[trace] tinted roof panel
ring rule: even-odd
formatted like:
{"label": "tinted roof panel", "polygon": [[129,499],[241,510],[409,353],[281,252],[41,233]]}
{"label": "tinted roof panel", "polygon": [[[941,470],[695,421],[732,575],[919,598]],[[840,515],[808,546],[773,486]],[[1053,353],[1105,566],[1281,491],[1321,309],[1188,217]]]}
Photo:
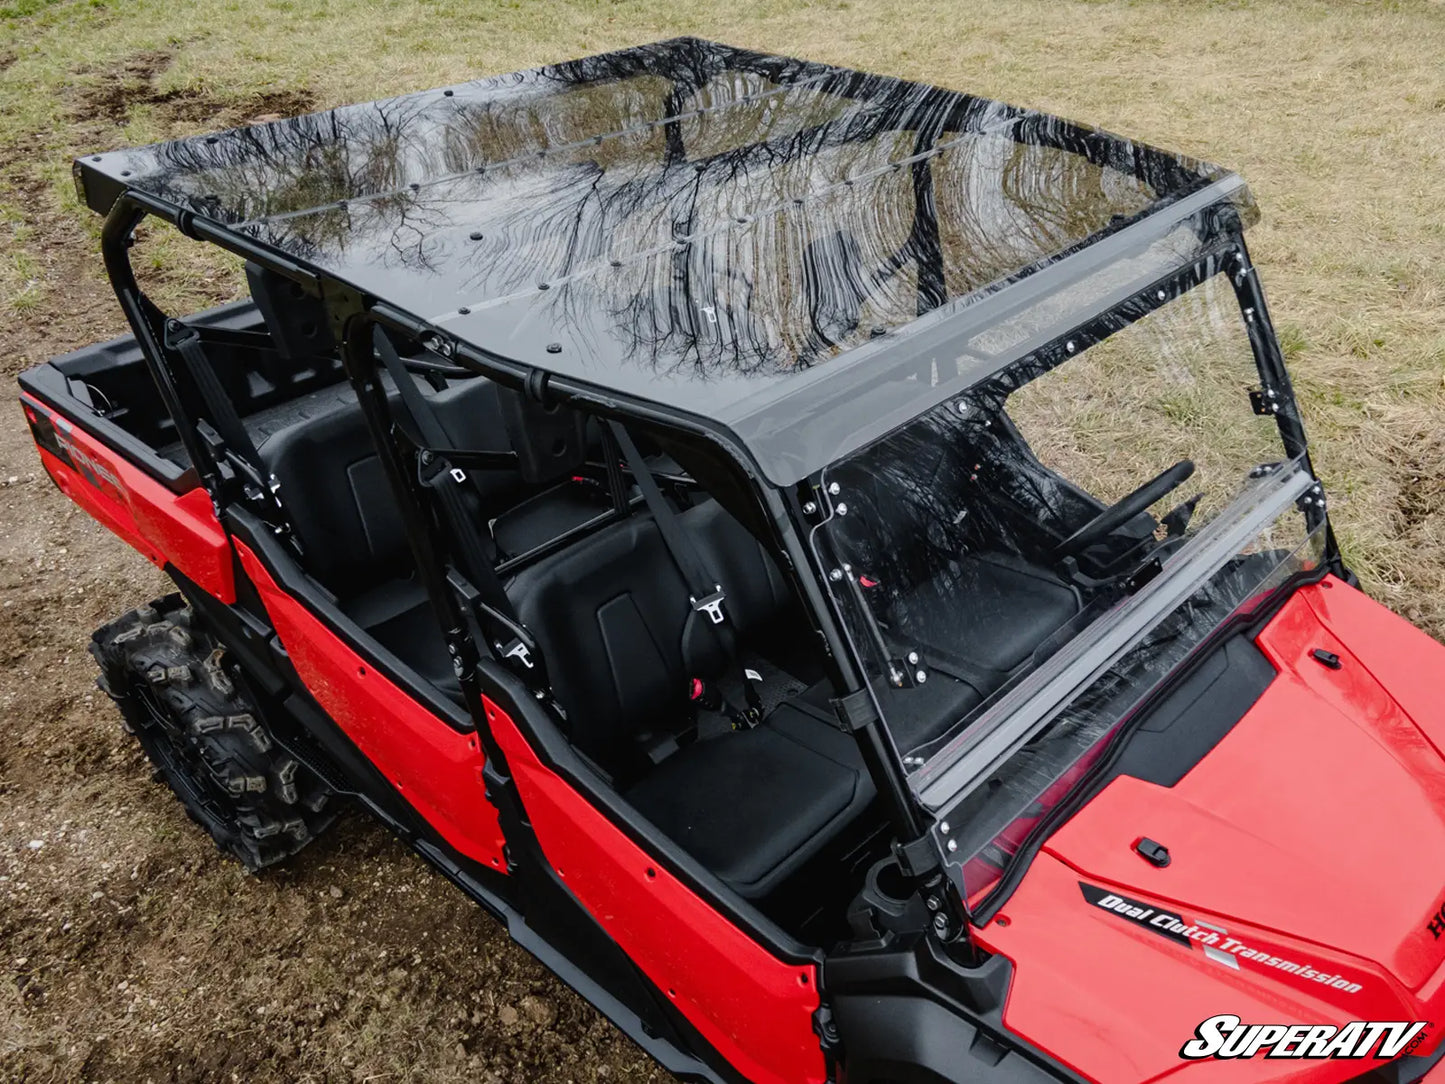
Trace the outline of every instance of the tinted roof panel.
{"label": "tinted roof panel", "polygon": [[1219,169],[1047,116],[950,91],[686,38],[229,132],[81,159],[79,165],[90,205],[101,211],[127,186],[209,219],[382,300],[481,350],[724,423],[743,438],[775,481],[817,465],[831,438],[768,449],[782,402],[838,365],[837,356],[871,345],[929,313],[935,316],[1229,176]]}

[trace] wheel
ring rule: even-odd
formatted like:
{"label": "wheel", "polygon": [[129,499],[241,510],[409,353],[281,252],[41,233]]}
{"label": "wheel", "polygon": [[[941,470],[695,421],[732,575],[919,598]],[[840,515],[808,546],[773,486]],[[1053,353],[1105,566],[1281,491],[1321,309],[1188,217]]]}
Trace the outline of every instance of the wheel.
{"label": "wheel", "polygon": [[224,649],[179,595],[171,595],[138,609],[94,632],[90,649],[102,672],[97,684],[119,705],[125,729],[136,736],[155,769],[153,778],[169,785],[193,819],[210,833],[220,849],[254,871],[274,864],[298,852],[335,819],[338,803],[331,789],[273,740],[255,708],[241,694],[227,669]]}

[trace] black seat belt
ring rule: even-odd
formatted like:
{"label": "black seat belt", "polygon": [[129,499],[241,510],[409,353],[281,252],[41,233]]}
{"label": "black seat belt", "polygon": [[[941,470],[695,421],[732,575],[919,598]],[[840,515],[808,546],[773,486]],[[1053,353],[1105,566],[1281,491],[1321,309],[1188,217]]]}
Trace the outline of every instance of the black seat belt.
{"label": "black seat belt", "polygon": [[468,506],[462,490],[468,485],[467,473],[446,461],[451,442],[428,400],[416,386],[391,341],[379,327],[374,328],[374,345],[427,451],[434,456],[435,469],[421,480],[436,494],[460,551],[459,555],[472,591],[462,590],[466,603],[484,607],[476,616],[489,619],[482,631],[502,662],[518,664],[529,682],[545,684],[545,674],[536,644],[521,622],[497,575],[489,550],[476,525],[477,517]]}
{"label": "black seat belt", "polygon": [[[725,591],[718,579],[711,574],[683,528],[679,525],[676,514],[661,492],[651,472],[625,427],[616,421],[609,421],[608,426],[618,445],[661,535],[664,545],[685,581],[693,611],[706,619],[728,660],[736,660],[737,650],[734,628],[727,616]],[[745,670],[743,684],[748,703],[746,711],[738,709],[719,696],[718,700],[736,727],[751,727],[761,720],[762,702],[755,686],[752,672]]]}
{"label": "black seat belt", "polygon": [[166,347],[180,355],[209,413],[216,432],[234,454],[244,460],[258,477],[264,469],[260,455],[243,424],[229,395],[221,383],[203,349],[198,329],[171,318],[166,321],[164,339]]}
{"label": "black seat belt", "polygon": [[[224,461],[243,482],[242,489],[246,497],[264,506],[263,518],[286,531],[287,540],[300,553],[300,540],[289,531],[289,522],[278,493],[279,485],[263,461],[231,399],[205,352],[200,330],[179,320],[167,319],[164,326],[163,342],[166,349],[180,355],[210,417],[209,424],[203,419],[197,422],[196,429],[218,467]],[[224,341],[237,341],[245,333],[228,333]],[[208,336],[214,329],[206,329]]]}

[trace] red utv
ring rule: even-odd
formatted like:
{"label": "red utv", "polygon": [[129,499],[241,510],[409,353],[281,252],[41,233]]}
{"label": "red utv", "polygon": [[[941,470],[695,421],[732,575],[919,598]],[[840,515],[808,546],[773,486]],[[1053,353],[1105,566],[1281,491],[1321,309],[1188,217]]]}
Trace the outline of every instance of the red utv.
{"label": "red utv", "polygon": [[[1437,698],[1445,650],[1362,595],[1342,564],[1244,232],[1257,215],[1243,181],[1222,169],[1041,114],[946,90],[694,40],[676,40],[473,83],[76,161],[82,201],[104,216],[103,259],[134,333],[23,373],[22,400],[46,469],[63,491],[171,575],[178,590],[95,633],[102,682],[167,783],[221,848],[256,870],[296,853],[349,802],[381,819],[671,1071],[689,1080],[770,1082],[1138,1082],[1182,1072],[1244,1080],[1413,1082],[1445,1054],[1435,1026],[1360,1031],[1445,1013],[1445,712]],[[147,215],[245,260],[250,299],[182,318],[161,312],[138,286],[127,247]]]}

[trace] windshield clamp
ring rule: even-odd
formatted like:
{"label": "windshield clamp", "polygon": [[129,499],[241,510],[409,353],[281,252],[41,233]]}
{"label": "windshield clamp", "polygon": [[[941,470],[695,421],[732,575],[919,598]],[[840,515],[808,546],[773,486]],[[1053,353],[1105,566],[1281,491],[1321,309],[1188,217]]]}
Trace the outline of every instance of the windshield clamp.
{"label": "windshield clamp", "polygon": [[848,733],[853,733],[881,720],[873,700],[866,689],[861,689],[841,697],[832,699],[831,704],[843,730]]}
{"label": "windshield clamp", "polygon": [[722,625],[725,621],[723,606],[725,595],[720,585],[715,585],[715,592],[699,600],[691,596],[689,600],[695,612],[706,614],[714,625]]}
{"label": "windshield clamp", "polygon": [[1274,389],[1254,389],[1249,391],[1249,398],[1254,415],[1261,416],[1273,416],[1280,414],[1281,406],[1279,393]]}
{"label": "windshield clamp", "polygon": [[906,843],[896,841],[893,846],[894,856],[905,876],[912,877],[922,877],[938,869],[941,863],[937,847],[931,835],[926,834]]}

